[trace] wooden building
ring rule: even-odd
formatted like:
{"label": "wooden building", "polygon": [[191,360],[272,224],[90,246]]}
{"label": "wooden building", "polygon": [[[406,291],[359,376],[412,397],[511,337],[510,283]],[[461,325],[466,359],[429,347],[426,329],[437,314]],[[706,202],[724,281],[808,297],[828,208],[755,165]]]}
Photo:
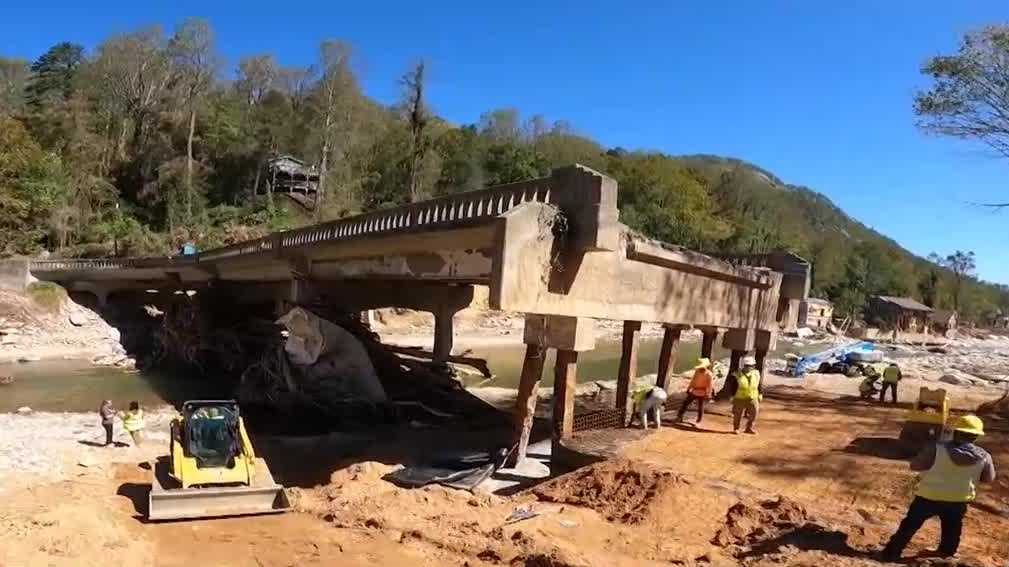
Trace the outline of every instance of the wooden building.
{"label": "wooden building", "polygon": [[799,326],[814,329],[826,329],[829,325],[832,319],[833,313],[833,307],[832,303],[826,300],[817,298],[809,298],[800,303],[799,318]]}
{"label": "wooden building", "polygon": [[958,315],[956,311],[948,310],[934,310],[930,317],[931,328],[934,333],[945,335],[956,330],[958,323]]}
{"label": "wooden building", "polygon": [[319,170],[314,166],[309,166],[299,159],[286,155],[281,155],[266,161],[264,190],[257,187],[257,193],[284,194],[308,209],[313,209],[317,200],[319,184]]}
{"label": "wooden building", "polygon": [[905,332],[927,332],[930,326],[933,309],[911,298],[878,295],[870,297],[865,312],[865,318],[868,323],[883,326]]}

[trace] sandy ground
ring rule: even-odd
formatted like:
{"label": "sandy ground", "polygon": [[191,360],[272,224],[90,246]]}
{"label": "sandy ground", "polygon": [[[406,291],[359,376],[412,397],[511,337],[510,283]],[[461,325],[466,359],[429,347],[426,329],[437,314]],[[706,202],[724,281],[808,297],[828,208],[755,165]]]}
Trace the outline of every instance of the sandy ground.
{"label": "sandy ground", "polygon": [[[169,410],[148,414],[148,443],[141,447],[95,447],[103,434],[94,414],[0,415],[0,565],[190,567],[194,565],[272,567],[311,565],[383,565],[572,567],[577,566],[878,566],[870,555],[890,535],[906,509],[915,481],[897,437],[905,409],[857,399],[858,379],[812,374],[800,381],[773,374],[784,362],[772,360],[767,379],[771,389],[763,405],[758,436],[731,436],[727,404],[715,404],[700,427],[671,425],[623,447],[619,457],[508,496],[443,488],[400,489],[382,478],[395,464],[335,458],[320,445],[309,452],[269,451],[272,470],[302,470],[290,493],[296,511],[282,515],[150,524],[144,520],[150,461],[167,449]],[[1003,392],[1009,367],[1009,342],[962,340],[943,353],[903,352],[907,378],[901,385],[901,400],[909,400],[920,386],[948,388],[956,408],[966,410]],[[969,512],[959,562],[937,562],[921,556],[937,537],[936,525],[927,525],[908,551],[910,563],[974,567],[1005,567],[1009,554],[1009,419],[987,418],[988,435],[982,444],[992,452],[1003,474],[995,484],[984,488]],[[472,340],[521,341],[520,327],[505,316],[498,326],[462,328],[456,345]],[[537,516],[512,523],[507,518],[519,509],[531,509]],[[400,337],[426,339],[421,323],[416,333],[396,331]],[[431,432],[430,436],[453,440],[459,431]]]}
{"label": "sandy ground", "polygon": [[[65,415],[1,416],[0,455],[24,452],[10,449],[14,437],[21,445],[43,447],[59,459],[0,470],[3,506],[0,510],[0,565],[110,566],[121,565],[189,566],[394,565],[646,566],[651,565],[845,566],[878,565],[867,556],[893,531],[909,500],[914,478],[896,440],[904,410],[795,386],[774,388],[763,405],[758,436],[730,436],[726,404],[716,404],[701,426],[670,426],[626,446],[618,459],[566,475],[510,497],[435,487],[403,490],[381,479],[392,466],[371,462],[332,464],[291,456],[326,480],[290,490],[298,511],[282,515],[154,524],[142,520],[149,472],[143,467],[166,440],[167,414],[151,419],[151,444],[142,448],[97,448],[84,444],[100,434],[92,416]],[[969,513],[960,562],[943,565],[1003,567],[1009,555],[1009,476],[1003,475],[996,485],[986,487]],[[985,444],[1004,471],[1009,471],[1009,420],[989,418]],[[938,531],[930,524],[907,552],[914,557],[930,546]],[[531,508],[538,516],[510,524],[506,519],[518,508]]]}

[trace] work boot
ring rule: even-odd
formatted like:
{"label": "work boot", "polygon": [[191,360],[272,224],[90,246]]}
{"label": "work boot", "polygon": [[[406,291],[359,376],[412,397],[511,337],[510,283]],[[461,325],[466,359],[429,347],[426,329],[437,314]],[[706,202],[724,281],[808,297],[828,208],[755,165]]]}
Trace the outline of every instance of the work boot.
{"label": "work boot", "polygon": [[745,430],[745,433],[753,435],[757,435],[757,431],[751,428]]}
{"label": "work boot", "polygon": [[735,435],[739,435],[740,433],[741,432],[737,429],[734,429],[732,433]]}

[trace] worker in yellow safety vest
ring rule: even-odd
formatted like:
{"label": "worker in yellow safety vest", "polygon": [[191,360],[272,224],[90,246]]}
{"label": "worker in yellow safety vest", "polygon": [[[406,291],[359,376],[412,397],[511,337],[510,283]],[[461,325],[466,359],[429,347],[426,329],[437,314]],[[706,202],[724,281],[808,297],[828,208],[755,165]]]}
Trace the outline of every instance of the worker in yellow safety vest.
{"label": "worker in yellow safety vest", "polygon": [[136,446],[140,446],[143,440],[142,432],[145,426],[143,412],[137,401],[132,401],[129,406],[129,410],[124,414],[122,414],[123,426],[126,431],[130,434]]}
{"label": "worker in yellow safety vest", "polygon": [[991,455],[973,443],[985,433],[982,419],[972,415],[959,417],[954,425],[953,438],[951,442],[930,444],[910,462],[912,470],[921,471],[914,498],[904,519],[881,553],[883,561],[897,561],[904,549],[926,520],[932,517],[938,517],[941,523],[941,535],[937,555],[950,558],[955,555],[959,545],[963,521],[969,503],[975,499],[976,483],[981,482],[992,482],[996,475]]}
{"label": "worker in yellow safety vest", "polygon": [[736,372],[735,376],[737,384],[735,393],[732,401],[733,423],[733,434],[739,434],[739,427],[744,416],[747,420],[745,432],[749,434],[756,434],[754,427],[759,411],[759,405],[762,395],[761,374],[756,368],[756,360],[752,357],[748,356],[743,358],[742,363],[743,368]]}
{"label": "worker in yellow safety vest", "polygon": [[891,392],[892,403],[897,404],[897,385],[902,378],[902,374],[900,369],[896,362],[890,362],[883,372],[883,382],[879,400],[881,403],[884,402],[886,393],[889,388]]}

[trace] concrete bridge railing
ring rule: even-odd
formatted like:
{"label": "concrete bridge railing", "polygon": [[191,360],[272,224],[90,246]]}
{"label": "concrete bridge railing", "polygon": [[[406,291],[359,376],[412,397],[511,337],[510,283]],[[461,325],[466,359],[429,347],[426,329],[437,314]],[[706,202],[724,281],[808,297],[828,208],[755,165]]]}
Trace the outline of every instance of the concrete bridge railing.
{"label": "concrete bridge railing", "polygon": [[[486,189],[446,196],[386,210],[382,210],[294,230],[271,234],[265,237],[202,252],[194,257],[36,260],[31,262],[31,271],[102,271],[106,270],[169,267],[175,265],[190,265],[265,253],[280,255],[283,250],[353,238],[447,227],[461,227],[471,223],[487,222],[508,212],[525,203],[536,202],[560,206],[578,204],[599,207],[599,195],[586,195],[585,185],[558,183],[558,179],[570,179],[573,174],[591,177],[595,173],[576,165],[556,170],[550,177],[492,187]],[[616,220],[614,203],[604,203],[603,209],[612,208],[608,213]]]}
{"label": "concrete bridge railing", "polygon": [[212,250],[199,254],[199,261],[210,261],[265,252],[271,252],[358,237],[371,236],[395,232],[436,228],[447,225],[462,226],[469,222],[487,221],[527,202],[551,203],[551,177],[529,181],[499,186],[482,190],[452,195],[412,204],[271,235],[260,239]]}

